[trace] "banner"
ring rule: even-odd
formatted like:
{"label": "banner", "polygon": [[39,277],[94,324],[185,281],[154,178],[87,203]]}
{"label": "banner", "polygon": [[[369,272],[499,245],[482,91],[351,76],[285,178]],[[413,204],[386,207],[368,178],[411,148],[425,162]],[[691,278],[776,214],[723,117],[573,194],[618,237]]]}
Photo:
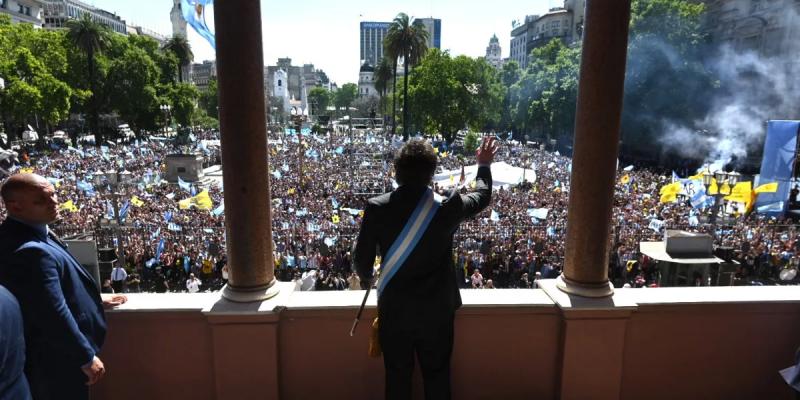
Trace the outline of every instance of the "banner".
{"label": "banner", "polygon": [[757,212],[775,215],[784,213],[788,202],[790,187],[790,181],[793,171],[793,166],[795,161],[798,129],[800,129],[800,121],[775,121],[768,121],[767,130],[760,173],[760,181],[777,183],[776,191],[772,193],[761,193],[756,200]]}

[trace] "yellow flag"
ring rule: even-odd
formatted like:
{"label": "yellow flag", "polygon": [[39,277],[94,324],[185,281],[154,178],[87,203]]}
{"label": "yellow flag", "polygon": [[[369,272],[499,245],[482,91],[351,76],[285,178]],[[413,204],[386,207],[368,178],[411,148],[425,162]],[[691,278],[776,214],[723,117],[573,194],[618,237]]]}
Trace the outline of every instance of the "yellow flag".
{"label": "yellow flag", "polygon": [[436,147],[434,147],[434,151],[436,155],[437,154],[439,153],[439,149]]}
{"label": "yellow flag", "polygon": [[207,190],[203,190],[202,192],[198,194],[194,197],[194,201],[197,208],[205,210],[211,210],[213,207],[213,202]]}
{"label": "yellow flag", "polygon": [[451,174],[450,177],[450,183],[454,183],[455,180],[454,175]]}
{"label": "yellow flag", "polygon": [[717,194],[718,194],[719,190],[716,180],[712,178],[712,181],[707,192],[707,194],[712,194],[710,195]]}
{"label": "yellow flag", "polygon": [[202,192],[195,196],[179,201],[179,208],[183,210],[188,209],[194,207],[205,210],[211,210],[213,207],[213,202],[210,197],[207,190],[203,190]]}
{"label": "yellow flag", "polygon": [[78,208],[71,199],[68,201],[60,205],[59,209],[69,211],[73,213],[78,212]]}
{"label": "yellow flag", "polygon": [[677,199],[677,193],[675,192],[666,192],[661,195],[660,200],[661,203],[666,203],[675,202]]}
{"label": "yellow flag", "polygon": [[333,215],[332,217],[332,221],[334,224],[338,224],[340,221],[340,217],[337,215]]}
{"label": "yellow flag", "polygon": [[296,189],[294,188],[290,188],[289,190],[288,188],[287,194],[290,195],[294,194],[296,193]]}
{"label": "yellow flag", "polygon": [[755,193],[752,189],[752,183],[747,181],[737,183],[731,191],[731,195],[725,196],[725,199],[733,202],[744,203],[745,207],[745,210],[749,212],[754,203],[755,197]]}
{"label": "yellow flag", "polygon": [[771,182],[773,183],[769,183],[760,185],[754,189],[755,194],[766,193],[773,193],[777,192],[778,188],[778,183],[776,182]]}
{"label": "yellow flag", "polygon": [[441,155],[442,158],[446,158],[448,155],[448,153],[446,152],[442,152]]}
{"label": "yellow flag", "polygon": [[179,203],[179,209],[183,210],[188,209],[190,208],[192,204],[191,200],[193,199],[191,198],[186,198],[188,199],[181,200],[177,203]]}
{"label": "yellow flag", "polygon": [[725,181],[719,189],[719,193],[722,194],[730,194],[732,193],[730,185],[726,182]]}
{"label": "yellow flag", "polygon": [[31,174],[34,172],[34,168],[30,167],[28,168],[21,168],[19,171],[19,173],[24,174]]}
{"label": "yellow flag", "polygon": [[663,196],[667,194],[672,195],[676,195],[681,192],[682,187],[680,182],[673,182],[675,183],[668,184],[664,186],[661,188],[659,193]]}
{"label": "yellow flag", "polygon": [[144,201],[143,201],[136,196],[134,195],[131,199],[130,201],[132,205],[136,207],[141,207],[143,204],[144,206]]}
{"label": "yellow flag", "polygon": [[627,174],[626,173],[619,181],[619,183],[622,185],[628,184],[630,181],[630,176]]}

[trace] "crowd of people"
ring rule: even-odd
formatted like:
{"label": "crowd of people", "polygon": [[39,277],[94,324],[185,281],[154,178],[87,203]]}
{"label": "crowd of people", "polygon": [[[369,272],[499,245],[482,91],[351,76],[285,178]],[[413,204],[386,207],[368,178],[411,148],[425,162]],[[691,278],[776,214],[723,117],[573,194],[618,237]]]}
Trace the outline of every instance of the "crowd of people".
{"label": "crowd of people", "polygon": [[[109,191],[92,185],[91,173],[119,169],[130,171],[135,180],[117,191],[124,255],[124,279],[105,269],[104,291],[149,292],[218,290],[227,280],[224,226],[223,184],[212,179],[187,184],[165,181],[166,155],[177,151],[167,140],[139,140],[108,142],[104,146],[55,144],[21,149],[20,162],[13,171],[39,173],[55,184],[62,205],[61,219],[53,229],[63,237],[91,234],[101,248],[116,248],[116,216]],[[320,135],[278,129],[269,132],[270,174],[275,271],[279,280],[296,282],[298,290],[336,290],[360,288],[357,276],[352,273],[351,253],[366,199],[393,189],[392,155],[403,141],[366,131]],[[495,188],[490,206],[472,221],[467,221],[455,235],[453,255],[458,278],[464,288],[536,288],[538,279],[556,278],[563,268],[571,167],[569,158],[536,146],[506,142],[495,160],[536,171],[520,183]],[[666,227],[713,233],[718,245],[730,248],[741,265],[736,277],[743,282],[770,277],[793,260],[800,247],[797,227],[786,220],[753,215],[724,218],[714,233],[704,219],[709,207],[695,208],[687,201],[661,203],[658,190],[675,178],[653,169],[620,168],[615,194],[612,240],[609,244],[609,275],[616,286],[650,287],[658,284],[658,275],[650,259],[639,252],[639,241],[661,241]],[[207,165],[219,164],[218,131],[194,131],[189,148],[204,155]],[[434,138],[433,142],[439,151],[441,170],[456,170],[475,163],[473,155],[467,155]],[[181,208],[179,201],[207,192],[211,206]],[[450,189],[435,187],[445,197]],[[0,221],[5,213],[0,205]]]}

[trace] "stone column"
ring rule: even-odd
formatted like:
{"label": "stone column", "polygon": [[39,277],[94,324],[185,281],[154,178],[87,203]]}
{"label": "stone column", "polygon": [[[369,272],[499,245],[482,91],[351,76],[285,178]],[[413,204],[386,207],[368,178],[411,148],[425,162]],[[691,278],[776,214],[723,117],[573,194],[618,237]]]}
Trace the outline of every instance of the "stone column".
{"label": "stone column", "polygon": [[568,216],[565,267],[563,274],[558,279],[558,287],[568,293],[589,297],[605,297],[613,294],[613,287],[607,278],[609,254],[608,249],[622,106],[630,12],[630,0],[588,0],[586,4],[586,17],[580,74],[574,141],[574,148]]}
{"label": "stone column", "polygon": [[219,97],[219,109],[222,150],[227,252],[229,268],[229,281],[222,293],[224,298],[238,302],[251,302],[264,300],[277,294],[272,253],[272,237],[267,143],[260,1],[242,1],[220,0],[214,6]]}

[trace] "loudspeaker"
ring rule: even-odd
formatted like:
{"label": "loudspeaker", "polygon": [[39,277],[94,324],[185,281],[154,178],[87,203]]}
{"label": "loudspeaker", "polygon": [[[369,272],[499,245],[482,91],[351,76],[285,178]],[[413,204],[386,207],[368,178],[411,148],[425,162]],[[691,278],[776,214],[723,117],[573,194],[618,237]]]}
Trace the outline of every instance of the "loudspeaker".
{"label": "loudspeaker", "polygon": [[101,287],[102,285],[102,279],[110,279],[112,270],[115,263],[114,261],[108,262],[101,261],[97,264],[99,264],[99,272],[101,279]]}
{"label": "loudspeaker", "polygon": [[111,248],[100,248],[102,249],[98,249],[98,260],[101,262],[112,262],[116,260],[117,259],[116,250],[117,249]]}
{"label": "loudspeaker", "polygon": [[715,256],[724,260],[729,263],[730,263],[734,255],[734,248],[732,247],[720,246],[714,250],[714,254]]}

